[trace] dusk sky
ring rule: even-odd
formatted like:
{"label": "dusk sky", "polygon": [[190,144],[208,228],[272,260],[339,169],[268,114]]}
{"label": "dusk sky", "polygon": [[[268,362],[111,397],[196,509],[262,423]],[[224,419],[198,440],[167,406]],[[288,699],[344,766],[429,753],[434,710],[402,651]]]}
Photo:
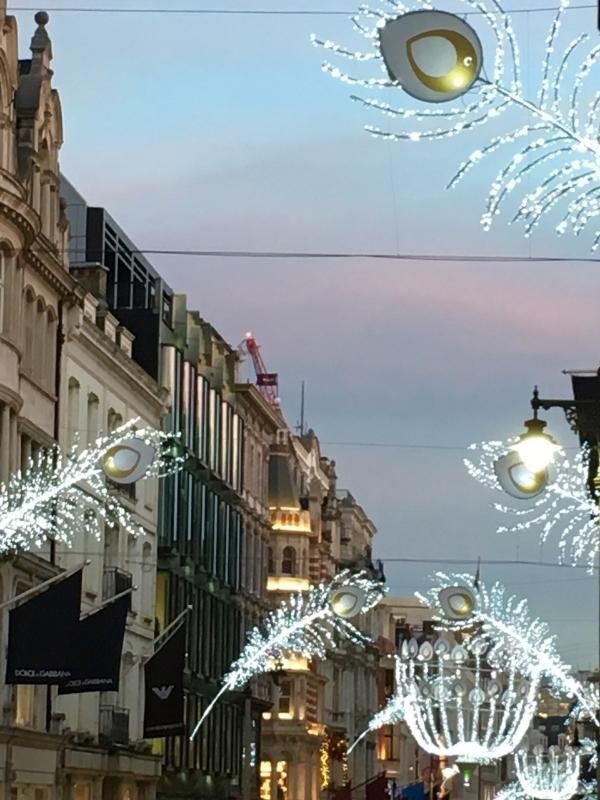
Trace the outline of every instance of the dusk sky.
{"label": "dusk sky", "polygon": [[[345,16],[271,16],[60,13],[50,11],[54,80],[62,99],[65,138],[61,168],[91,205],[105,206],[141,249],[278,250],[587,257],[591,238],[555,237],[556,216],[529,241],[503,216],[490,234],[482,233],[479,222],[487,187],[502,164],[494,155],[451,194],[442,189],[461,159],[492,136],[486,127],[447,142],[401,144],[374,140],[363,132],[363,124],[386,121],[349,101],[350,89],[320,72],[321,53],[310,46],[310,32],[352,45],[351,25]],[[341,485],[353,493],[377,525],[376,555],[384,559],[392,593],[406,595],[423,586],[435,565],[396,563],[394,558],[557,560],[556,537],[540,548],[536,532],[516,538],[494,533],[504,521],[489,506],[492,495],[467,477],[461,448],[476,440],[505,438],[521,432],[534,382],[546,396],[569,397],[571,384],[562,369],[595,369],[600,362],[598,308],[600,269],[592,263],[469,263],[351,260],[256,260],[150,256],[169,283],[236,345],[250,328],[260,340],[269,369],[279,373],[285,415],[291,424],[297,423],[301,380],[306,380],[306,417],[321,439],[323,452],[337,461]],[[553,627],[565,658],[583,669],[597,663],[597,581],[582,569],[483,565],[483,579],[504,581]],[[519,14],[518,30],[527,75],[533,86],[551,13]],[[231,0],[213,0],[212,7],[351,10],[349,0]],[[200,8],[199,0],[61,0],[60,6]],[[586,29],[596,44],[595,10],[571,11],[563,43]],[[577,444],[557,410],[544,415],[553,433],[568,447]],[[17,12],[23,58],[34,28],[33,12]],[[555,3],[526,0],[527,8]]]}

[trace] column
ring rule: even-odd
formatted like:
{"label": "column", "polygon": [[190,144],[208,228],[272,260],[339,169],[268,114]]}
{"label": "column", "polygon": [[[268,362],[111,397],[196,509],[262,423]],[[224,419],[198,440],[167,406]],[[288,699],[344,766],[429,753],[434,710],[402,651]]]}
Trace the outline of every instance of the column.
{"label": "column", "polygon": [[0,420],[0,483],[6,483],[8,479],[10,471],[10,457],[11,453],[10,448],[10,407],[6,404],[2,405]]}
{"label": "column", "polygon": [[103,777],[94,777],[92,785],[92,793],[91,800],[102,800],[103,796]]}

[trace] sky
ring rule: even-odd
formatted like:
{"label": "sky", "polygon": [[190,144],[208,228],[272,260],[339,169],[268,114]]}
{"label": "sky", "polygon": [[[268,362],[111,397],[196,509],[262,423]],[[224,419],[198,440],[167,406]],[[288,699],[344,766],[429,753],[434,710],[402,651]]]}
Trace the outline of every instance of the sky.
{"label": "sky", "polygon": [[[345,43],[355,42],[347,16],[307,16],[71,13],[50,10],[54,81],[62,99],[65,141],[61,154],[61,168],[91,205],[105,206],[141,249],[167,249],[380,252],[409,254],[588,257],[590,238],[555,237],[556,217],[529,241],[503,217],[487,235],[478,224],[487,188],[503,162],[495,155],[451,194],[443,189],[460,159],[494,135],[493,126],[436,143],[393,143],[369,138],[362,126],[387,121],[349,101],[350,89],[320,72],[321,54],[310,45],[310,32]],[[556,537],[540,546],[536,533],[506,536],[494,531],[504,521],[490,508],[491,494],[469,478],[461,461],[470,442],[516,436],[528,415],[532,385],[539,384],[543,396],[569,397],[570,383],[563,369],[595,369],[600,362],[598,307],[600,269],[591,263],[476,262],[204,258],[156,256],[151,259],[174,289],[181,293],[235,345],[252,329],[261,343],[268,368],[279,373],[283,408],[291,425],[298,421],[301,380],[306,381],[306,419],[319,435],[324,454],[336,459],[340,485],[352,492],[378,526],[375,554],[383,559],[392,594],[407,595],[424,586],[435,564],[398,562],[393,559],[457,559],[558,561]],[[580,668],[598,664],[598,580],[579,568],[483,564],[482,578],[502,581],[551,625],[564,658]],[[527,90],[534,86],[551,13],[520,13],[517,19]],[[230,0],[213,0],[212,8],[353,10],[353,0]],[[564,42],[586,30],[596,44],[595,11],[589,8],[570,12]],[[200,0],[112,0],[110,7],[201,8]],[[546,414],[550,429],[566,447],[577,444],[558,410]],[[17,11],[22,58],[34,28],[32,10]],[[107,7],[105,0],[61,0],[60,7]],[[552,0],[513,0],[512,8],[553,6]]]}

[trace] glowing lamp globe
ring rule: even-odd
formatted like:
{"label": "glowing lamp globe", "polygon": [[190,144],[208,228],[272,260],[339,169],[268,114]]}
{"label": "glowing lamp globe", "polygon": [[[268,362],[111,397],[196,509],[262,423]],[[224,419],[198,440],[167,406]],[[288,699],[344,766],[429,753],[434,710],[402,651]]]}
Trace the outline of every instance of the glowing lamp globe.
{"label": "glowing lamp globe", "polygon": [[466,620],[472,615],[476,605],[474,594],[468,587],[460,586],[452,586],[444,588],[440,591],[438,596],[441,610],[445,617],[452,620]]}
{"label": "glowing lamp globe", "polygon": [[523,462],[519,452],[513,450],[497,459],[493,465],[495,475],[502,490],[516,499],[523,500],[534,499],[544,492],[551,479],[549,466],[538,472],[534,472],[527,468]]}
{"label": "glowing lamp globe", "polygon": [[365,592],[357,586],[347,586],[333,591],[330,598],[330,608],[336,616],[343,618],[351,618],[358,615],[362,611],[366,598]]}
{"label": "glowing lamp globe", "polygon": [[530,753],[526,751],[520,751],[515,754],[515,762],[518,780],[525,793],[536,800],[567,800],[577,794],[579,782],[580,764],[580,756],[576,751],[570,748],[561,749],[557,747],[550,747],[547,752],[539,745]]}
{"label": "glowing lamp globe", "polygon": [[446,12],[430,10],[420,10],[404,14],[384,24],[379,31],[380,51],[391,80],[396,82],[410,95],[425,102],[436,103],[451,101],[468,92],[478,78],[483,64],[482,46],[476,33],[463,19]]}
{"label": "glowing lamp globe", "polygon": [[512,449],[517,452],[525,468],[533,473],[543,472],[553,461],[555,456],[561,449],[554,439],[543,431],[547,424],[541,420],[534,418],[525,422],[526,431],[522,434]]}
{"label": "glowing lamp globe", "polygon": [[122,484],[130,484],[142,479],[146,474],[156,457],[156,450],[137,436],[123,441],[107,450],[103,458],[102,467],[105,474],[113,483]]}

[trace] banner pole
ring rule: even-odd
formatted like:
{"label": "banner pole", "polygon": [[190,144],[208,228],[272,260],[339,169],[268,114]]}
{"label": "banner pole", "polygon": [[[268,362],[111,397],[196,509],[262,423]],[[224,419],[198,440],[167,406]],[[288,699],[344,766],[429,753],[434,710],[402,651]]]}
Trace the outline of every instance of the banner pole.
{"label": "banner pole", "polygon": [[185,609],[173,620],[169,624],[153,641],[154,649],[156,650],[158,642],[166,637],[185,617],[192,609],[194,607],[192,605],[188,605],[186,609]]}
{"label": "banner pole", "polygon": [[84,614],[80,616],[80,621],[94,614],[98,611],[107,606],[115,602],[125,596],[133,592],[137,591],[138,587],[136,586],[132,586],[127,589],[105,600],[101,603],[89,611]]}
{"label": "banner pole", "polygon": [[82,564],[60,573],[45,581],[32,587],[24,592],[0,604],[0,611],[7,607],[19,602],[26,598],[38,593],[53,584],[62,581],[73,574],[91,563],[89,559]]}

